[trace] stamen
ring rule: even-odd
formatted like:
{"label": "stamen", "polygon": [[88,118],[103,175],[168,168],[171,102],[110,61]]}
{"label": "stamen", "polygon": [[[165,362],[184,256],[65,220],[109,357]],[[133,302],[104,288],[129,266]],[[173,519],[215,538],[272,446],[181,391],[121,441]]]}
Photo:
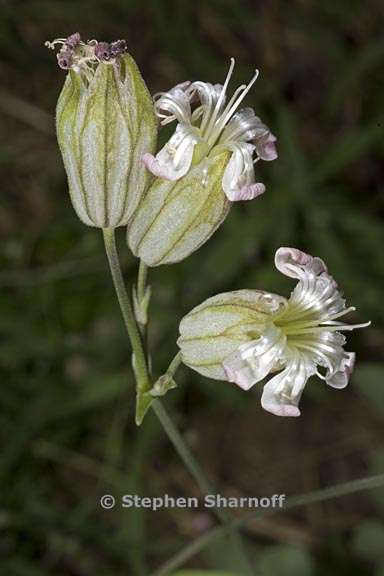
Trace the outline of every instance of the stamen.
{"label": "stamen", "polygon": [[54,50],[55,49],[55,45],[58,44],[64,45],[66,43],[66,39],[62,38],[61,38],[50,41],[45,41],[44,46],[45,46],[50,49]]}
{"label": "stamen", "polygon": [[[219,97],[213,112],[206,130],[207,135],[211,131],[218,114],[221,106],[225,97],[226,92],[231,76],[232,76],[235,63],[235,59],[232,57],[230,60],[230,66],[224,83]],[[202,124],[201,128],[203,132],[203,138],[205,135],[205,126]],[[207,117],[208,119],[208,114]]]}
{"label": "stamen", "polygon": [[324,332],[334,332],[342,330],[343,331],[350,331],[355,329],[370,326],[371,322],[351,325],[353,324],[343,324],[343,323],[331,325],[324,324],[311,327],[311,326],[300,328],[294,325],[291,327],[284,328],[283,331],[285,335],[299,335],[312,334]]}
{"label": "stamen", "polygon": [[46,41],[45,46],[53,50],[57,45],[61,46],[57,54],[58,63],[61,68],[67,70],[71,69],[77,73],[82,73],[87,80],[90,80],[97,66],[101,62],[106,62],[115,63],[115,59],[126,51],[126,42],[123,40],[118,40],[111,43],[103,42],[98,42],[96,39],[90,40],[86,43],[82,42],[79,32],[75,32],[66,38],[59,38],[52,41]]}
{"label": "stamen", "polygon": [[[216,140],[220,133],[222,129],[218,130],[218,127],[221,123],[221,119],[222,119],[224,115],[226,110],[231,106],[232,106],[233,102],[237,99],[238,95],[246,89],[246,85],[242,85],[237,88],[229,101],[220,118],[217,122],[216,126],[214,125],[210,130],[211,134],[208,137],[207,142],[211,142],[211,140],[214,144]],[[209,134],[208,130],[206,134]]]}
{"label": "stamen", "polygon": [[333,367],[331,362],[327,354],[327,352],[331,351],[332,352],[334,350],[328,348],[328,349],[322,346],[317,345],[317,344],[313,346],[309,344],[305,343],[299,343],[300,350],[306,350],[318,357],[321,358],[324,363],[325,366],[331,371],[332,371]]}
{"label": "stamen", "polygon": [[320,318],[320,322],[327,321],[332,321],[349,313],[352,312],[356,311],[356,308],[352,306],[347,308],[346,308],[338,313],[331,315],[327,317],[325,315],[321,320]]}
{"label": "stamen", "polygon": [[237,90],[232,98],[223,112],[211,137],[207,142],[213,144],[222,130],[245,97],[250,90],[257,79],[260,71],[256,69],[254,76],[251,79],[248,85],[244,87],[240,87],[242,92],[238,98],[233,102],[235,95],[237,98],[238,90]]}

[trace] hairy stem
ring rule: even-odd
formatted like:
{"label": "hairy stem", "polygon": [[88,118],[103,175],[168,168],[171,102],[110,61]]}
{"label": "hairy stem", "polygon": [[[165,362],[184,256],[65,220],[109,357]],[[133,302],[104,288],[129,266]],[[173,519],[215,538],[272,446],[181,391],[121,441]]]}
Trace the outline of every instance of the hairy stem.
{"label": "hairy stem", "polygon": [[141,260],[140,260],[138,276],[137,289],[137,294],[139,302],[145,297],[146,287],[148,272],[148,268],[146,264]]}
{"label": "hairy stem", "polygon": [[182,358],[181,351],[179,351],[175,356],[169,365],[166,371],[166,374],[168,374],[172,376],[176,375],[175,374],[182,362]]}
{"label": "hairy stem", "polygon": [[138,391],[143,392],[148,391],[151,385],[148,371],[146,358],[140,334],[133,311],[125,286],[121,270],[115,239],[115,230],[112,228],[103,229],[104,243],[112,277],[115,289],[124,321],[132,347],[134,358],[134,369],[137,382]]}
{"label": "hairy stem", "polygon": [[[126,290],[116,246],[114,229],[108,228],[103,230],[104,242],[112,277],[122,314],[134,354],[134,371],[137,382],[138,392],[148,392],[151,387],[151,381],[141,334]],[[196,460],[159,399],[152,401],[151,406],[170,440],[186,467],[204,494],[216,493]],[[244,570],[247,575],[252,575],[253,571],[246,554],[240,535],[236,529],[228,527],[228,534],[231,540],[238,550],[241,557]],[[144,264],[140,266],[138,284],[138,294],[145,294],[147,274],[147,269]],[[224,510],[216,509],[216,514],[223,524],[230,524],[232,520],[231,516]],[[175,371],[180,363],[181,358],[178,353],[171,363],[169,369]]]}

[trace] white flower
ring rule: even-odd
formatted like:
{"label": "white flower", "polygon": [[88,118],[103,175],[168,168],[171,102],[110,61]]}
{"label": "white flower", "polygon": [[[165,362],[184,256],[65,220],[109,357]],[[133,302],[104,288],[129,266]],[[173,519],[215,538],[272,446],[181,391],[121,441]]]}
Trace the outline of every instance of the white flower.
{"label": "white flower", "polygon": [[149,153],[144,155],[143,160],[148,169],[156,176],[170,180],[178,180],[188,173],[192,166],[205,160],[208,166],[223,150],[229,150],[231,155],[222,179],[223,190],[230,201],[253,199],[265,191],[264,184],[255,182],[254,163],[259,160],[273,160],[277,158],[275,143],[276,139],[250,107],[236,111],[258,77],[258,70],[247,85],[242,85],[237,89],[230,100],[226,103],[226,92],[234,67],[234,58],[231,63],[224,85],[207,83],[199,81],[179,84],[169,91],[158,94],[155,98],[156,113],[164,125],[176,120],[178,124],[174,133],[167,144],[154,156]]}
{"label": "white flower", "polygon": [[223,365],[229,380],[247,390],[271,372],[283,369],[265,385],[261,401],[263,408],[277,415],[284,416],[300,416],[298,405],[302,392],[309,377],[315,374],[333,388],[344,388],[347,384],[354,366],[355,354],[344,350],[345,338],[340,332],[366,326],[370,323],[352,325],[341,322],[340,318],[355,308],[345,308],[345,301],[338,290],[336,282],[328,273],[324,262],[319,258],[314,258],[298,250],[291,248],[281,248],[276,252],[275,261],[277,269],[287,276],[297,279],[298,283],[289,298],[279,310],[271,316],[265,330],[259,338],[241,346],[223,361]]}
{"label": "white flower", "polygon": [[298,405],[302,393],[309,376],[316,375],[334,388],[344,388],[347,384],[354,365],[355,354],[344,350],[345,338],[340,332],[370,325],[369,323],[353,325],[343,323],[340,318],[355,308],[347,308],[334,280],[328,273],[323,261],[292,248],[281,248],[276,252],[275,261],[276,267],[284,274],[299,281],[289,299],[267,292],[244,290],[222,294],[209,299],[189,313],[181,322],[179,343],[184,363],[204,375],[217,379],[225,379],[247,390],[270,374],[277,372],[264,386],[261,403],[264,409],[279,416],[300,416]]}

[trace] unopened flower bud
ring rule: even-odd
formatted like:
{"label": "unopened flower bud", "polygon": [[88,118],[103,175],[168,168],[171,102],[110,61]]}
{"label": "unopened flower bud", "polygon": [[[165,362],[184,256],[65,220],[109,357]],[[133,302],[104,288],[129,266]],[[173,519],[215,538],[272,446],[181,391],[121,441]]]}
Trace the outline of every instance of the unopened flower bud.
{"label": "unopened flower bud", "polygon": [[142,166],[142,156],[149,148],[154,151],[156,143],[157,127],[152,100],[135,62],[126,51],[126,43],[120,40],[111,44],[93,40],[84,44],[77,33],[66,39],[60,39],[46,44],[51,48],[61,45],[58,57],[59,67],[70,70],[58,101],[56,117],[57,135],[67,174],[71,199],[76,212],[81,220],[87,225],[105,228],[126,225],[146,188],[149,176]]}

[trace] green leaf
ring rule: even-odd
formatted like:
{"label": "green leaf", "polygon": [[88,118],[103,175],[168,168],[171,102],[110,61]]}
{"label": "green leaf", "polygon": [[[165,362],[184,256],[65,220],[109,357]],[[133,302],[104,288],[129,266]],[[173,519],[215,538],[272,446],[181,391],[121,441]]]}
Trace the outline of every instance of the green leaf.
{"label": "green leaf", "polygon": [[312,174],[310,180],[310,185],[319,185],[344,169],[347,169],[350,164],[363,156],[372,146],[378,139],[382,138],[382,126],[375,124],[364,129],[358,129],[349,131],[338,140],[334,145],[329,147],[326,154],[318,163],[317,167]]}
{"label": "green leaf", "polygon": [[308,552],[303,549],[298,547],[281,545],[270,547],[259,557],[258,566],[258,574],[261,576],[293,576],[312,576],[314,573],[314,564]]}
{"label": "green leaf", "polygon": [[372,74],[372,69],[381,66],[384,56],[384,45],[380,37],[375,42],[371,42],[363,45],[364,46],[360,53],[354,58],[349,61],[335,82],[331,87],[328,100],[328,108],[331,112],[335,112],[339,106],[345,106],[345,100],[350,92],[358,89],[360,82],[364,82],[364,76],[368,74]]}
{"label": "green leaf", "polygon": [[245,542],[240,542],[238,534],[222,534],[204,551],[204,555],[207,560],[208,564],[218,570],[218,574],[227,576],[227,569],[231,575],[235,574],[239,576],[248,576],[254,572],[250,570],[248,556],[248,545],[245,549]]}
{"label": "green leaf", "polygon": [[374,572],[373,576],[384,576],[384,563],[382,563]]}
{"label": "green leaf", "polygon": [[375,409],[382,413],[384,412],[384,364],[378,363],[366,363],[364,364],[358,364],[353,377],[354,383],[362,394],[371,402]]}
{"label": "green leaf", "polygon": [[369,561],[384,560],[384,550],[383,546],[384,538],[384,525],[382,522],[375,520],[368,520],[357,527],[357,528],[354,534],[352,544],[356,553],[363,558]]}

